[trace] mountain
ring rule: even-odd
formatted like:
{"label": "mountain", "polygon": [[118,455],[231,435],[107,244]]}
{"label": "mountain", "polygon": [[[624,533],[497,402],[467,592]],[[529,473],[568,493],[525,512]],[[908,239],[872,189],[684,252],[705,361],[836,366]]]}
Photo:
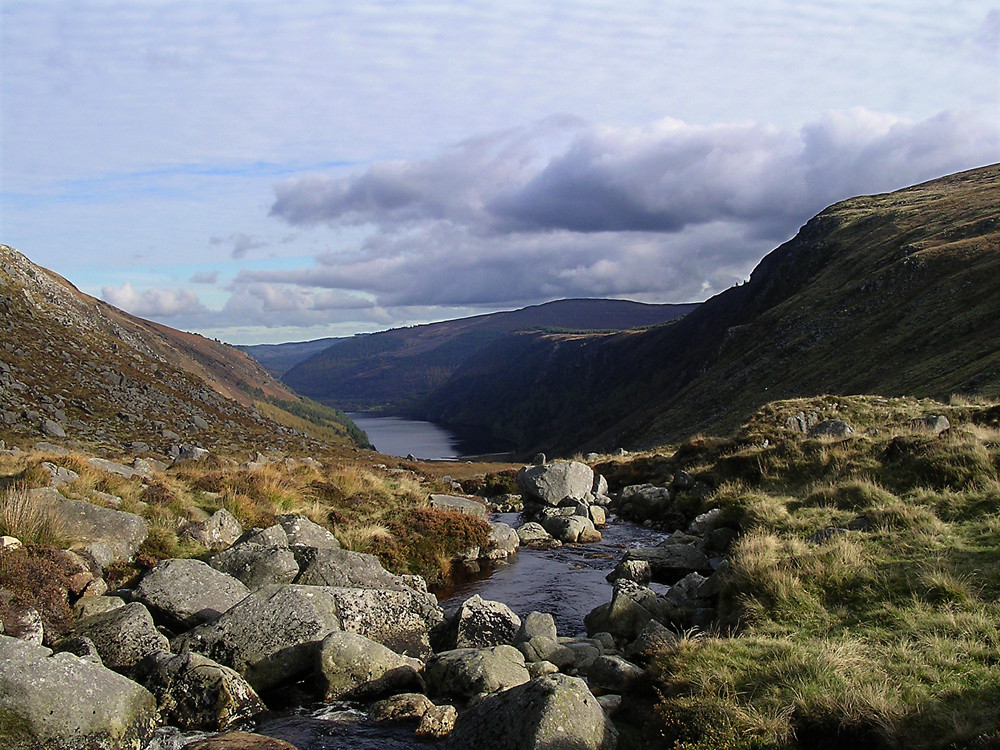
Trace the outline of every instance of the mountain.
{"label": "mountain", "polygon": [[991,165],[882,195],[858,197],[833,205],[808,222],[795,237],[762,259],[748,282],[717,295],[677,322],[645,331],[595,335],[533,333],[508,337],[481,349],[422,401],[415,411],[423,418],[461,427],[489,431],[524,448],[557,451],[651,446],[701,431],[730,429],[766,401],[822,394],[914,395],[946,399],[955,393],[1000,396],[1000,165]]}
{"label": "mountain", "polygon": [[301,342],[290,342],[277,344],[242,345],[236,347],[245,352],[260,364],[272,377],[280,379],[286,372],[299,363],[317,353],[326,349],[335,344],[344,340],[340,338],[322,338],[314,340]]}
{"label": "mountain", "polygon": [[655,325],[681,317],[696,308],[696,304],[654,305],[621,300],[589,299],[572,299],[553,302],[512,311],[489,314],[357,336],[343,340],[297,364],[282,376],[284,382],[305,396],[349,410],[384,409],[402,411],[443,383],[472,355],[484,347],[517,331],[534,330],[572,330],[576,331],[619,330]]}
{"label": "mountain", "polygon": [[[278,449],[305,441],[303,414],[312,409],[243,352],[219,342],[140,319],[83,293],[59,275],[34,264],[13,248],[0,244],[0,404],[0,430],[12,439],[39,434],[43,423],[49,434],[66,433],[67,438],[118,449],[139,442],[165,455],[181,440],[237,450],[248,441]],[[307,429],[314,435],[344,443],[368,443],[347,418],[328,410]]]}

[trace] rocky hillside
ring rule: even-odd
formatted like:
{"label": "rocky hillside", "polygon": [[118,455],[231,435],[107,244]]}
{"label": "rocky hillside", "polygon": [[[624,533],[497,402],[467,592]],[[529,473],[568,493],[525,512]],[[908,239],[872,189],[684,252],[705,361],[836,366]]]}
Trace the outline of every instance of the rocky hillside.
{"label": "rocky hillside", "polygon": [[[263,371],[250,357],[230,346],[135,317],[82,293],[62,277],[34,264],[12,248],[0,244],[0,399],[0,434],[14,444],[45,436],[67,438],[113,450],[125,448],[167,454],[182,442],[199,442],[205,447],[239,448],[249,441],[280,448],[308,441],[304,433],[273,421],[281,416],[276,410],[269,419],[253,407],[256,400],[295,405],[299,398]],[[349,442],[346,428],[341,429],[340,442]]]}
{"label": "rocky hillside", "polygon": [[859,197],[832,206],[808,222],[796,236],[763,259],[747,283],[717,295],[674,324],[645,331],[610,335],[526,334],[497,342],[477,353],[424,401],[419,415],[440,422],[489,430],[528,449],[569,450],[652,445],[704,430],[729,430],[760,405],[771,400],[829,393],[873,393],[944,398],[956,393],[996,396],[1000,391],[1000,210],[1000,165],[991,165],[883,195]]}
{"label": "rocky hillside", "polygon": [[[491,343],[502,341],[516,331],[565,330],[582,331],[623,330],[660,324],[687,314],[698,305],[652,305],[620,300],[575,299],[558,301],[513,311],[478,316],[359,336],[343,340],[294,366],[282,376],[283,381],[303,395],[344,409],[365,410],[385,408],[398,412],[407,410],[414,402],[445,382],[452,373],[477,352]],[[302,351],[302,344],[283,345],[290,354],[293,346]],[[263,355],[272,358],[277,352],[269,348]],[[256,354],[260,347],[254,347],[250,352]]]}

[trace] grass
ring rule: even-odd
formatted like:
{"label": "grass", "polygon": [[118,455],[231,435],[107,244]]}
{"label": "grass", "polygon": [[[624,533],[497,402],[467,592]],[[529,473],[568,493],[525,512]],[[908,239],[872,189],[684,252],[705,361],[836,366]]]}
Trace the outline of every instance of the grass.
{"label": "grass", "polygon": [[22,484],[15,484],[2,491],[0,498],[0,535],[7,535],[15,537],[23,543],[30,543],[53,546],[60,546],[66,542],[66,532],[61,519],[46,506],[32,498],[26,486]]}
{"label": "grass", "polygon": [[[983,423],[993,404],[956,399],[950,404],[910,400],[891,401],[866,398],[835,400],[858,432],[848,439],[819,441],[788,433],[782,427],[787,410],[810,404],[772,404],[762,410],[719,450],[719,444],[683,445],[673,452],[639,459],[663,471],[696,465],[717,487],[708,504],[723,508],[719,523],[738,528],[740,535],[730,550],[731,573],[720,597],[718,629],[701,637],[663,645],[651,667],[656,707],[646,724],[646,745],[690,750],[836,748],[1000,748],[1000,443],[995,426]],[[908,421],[925,413],[947,413],[954,427],[937,437],[913,429]],[[861,529],[833,535],[819,544],[808,540],[813,533],[831,526],[842,527],[863,518]]]}

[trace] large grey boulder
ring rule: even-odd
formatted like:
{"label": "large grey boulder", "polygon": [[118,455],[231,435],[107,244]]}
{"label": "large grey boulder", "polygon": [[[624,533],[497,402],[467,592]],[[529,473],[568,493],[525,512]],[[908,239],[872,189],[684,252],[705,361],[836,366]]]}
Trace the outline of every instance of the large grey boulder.
{"label": "large grey boulder", "polygon": [[208,562],[211,567],[237,579],[249,589],[254,590],[270,584],[294,582],[300,571],[295,555],[287,546],[267,546],[252,542],[240,542],[210,558]]}
{"label": "large grey boulder", "polygon": [[286,535],[290,547],[301,546],[321,548],[340,548],[340,543],[332,533],[304,516],[293,514],[287,514],[278,517],[277,519]]}
{"label": "large grey boulder", "polygon": [[106,668],[68,653],[48,656],[49,651],[0,635],[0,745],[7,750],[138,750],[145,747],[152,735],[156,720],[156,700],[145,688]]}
{"label": "large grey boulder", "polygon": [[445,625],[441,637],[441,644],[444,649],[477,648],[513,643],[521,625],[521,620],[505,603],[495,601],[483,600],[478,594],[471,597],[461,604]]}
{"label": "large grey boulder", "polygon": [[333,587],[303,587],[330,592],[334,599],[342,630],[363,635],[403,655],[424,658],[431,654],[429,632],[443,621],[443,612],[432,597],[412,589],[398,590]]}
{"label": "large grey boulder", "polygon": [[218,510],[210,517],[204,521],[192,522],[187,524],[179,533],[180,538],[189,540],[202,545],[210,550],[219,550],[227,548],[233,545],[243,533],[242,527],[238,520],[227,510],[223,508]]}
{"label": "large grey boulder", "polygon": [[523,467],[516,476],[518,486],[524,495],[533,500],[551,506],[556,506],[566,497],[582,499],[593,490],[595,479],[593,470],[585,464],[578,462],[562,462]]}
{"label": "large grey boulder", "polygon": [[429,695],[470,698],[476,695],[503,690],[527,682],[529,677],[524,658],[520,651],[508,644],[486,648],[466,648],[444,651],[430,658],[425,667],[424,677]]}
{"label": "large grey boulder", "polygon": [[93,642],[105,666],[116,671],[128,673],[147,655],[158,650],[169,650],[168,639],[158,631],[149,612],[141,603],[135,602],[104,612],[91,615],[77,622],[66,638],[87,637]]}
{"label": "large grey boulder", "polygon": [[525,661],[531,663],[548,662],[563,670],[573,667],[577,661],[573,650],[559,643],[555,639],[540,635],[536,635],[525,641],[519,642],[517,647],[525,657]]}
{"label": "large grey boulder", "polygon": [[[674,493],[670,488],[647,484],[626,486],[619,495],[618,514],[640,523],[650,520],[660,520],[669,515],[673,505]],[[685,522],[683,517],[679,517],[679,522],[674,523],[676,528]]]}
{"label": "large grey boulder", "polygon": [[41,488],[29,491],[30,497],[42,506],[54,512],[61,522],[65,535],[72,539],[87,543],[101,543],[107,546],[118,560],[130,560],[148,535],[148,528],[142,518],[134,514],[102,507],[85,501],[64,498],[59,492],[51,488]]}
{"label": "large grey boulder", "polygon": [[540,676],[521,685],[488,696],[476,702],[460,715],[445,745],[450,750],[463,750],[467,748],[488,748],[496,750],[613,750],[616,744],[616,733],[597,700],[581,679],[560,674]]}
{"label": "large grey boulder", "polygon": [[262,691],[299,678],[312,671],[320,642],[330,633],[342,629],[337,602],[330,589],[321,587],[271,585],[254,592],[226,612],[215,622],[197,627],[173,641],[174,650],[181,653],[185,648],[202,654],[242,674],[256,691]]}
{"label": "large grey boulder", "polygon": [[469,498],[463,497],[439,494],[430,494],[429,499],[430,506],[435,509],[471,515],[484,521],[488,520],[490,513],[489,507],[483,503]]}
{"label": "large grey boulder", "polygon": [[651,620],[659,621],[662,617],[662,606],[656,593],[631,581],[620,579],[615,582],[611,601],[595,608],[584,618],[588,633],[608,632],[618,640],[624,642],[631,642],[639,635]]}
{"label": "large grey boulder", "polygon": [[417,659],[402,656],[384,646],[361,635],[347,632],[333,632],[321,642],[317,667],[317,680],[326,701],[368,699],[394,691],[424,688],[419,673],[424,665]]}
{"label": "large grey boulder", "polygon": [[845,421],[838,419],[828,419],[818,423],[808,430],[807,436],[811,438],[821,437],[840,438],[847,437],[854,434],[854,429]]}
{"label": "large grey boulder", "polygon": [[237,579],[218,570],[199,560],[187,559],[169,559],[160,562],[143,577],[136,588],[136,597],[150,608],[152,612],[163,619],[168,626],[178,630],[186,630],[202,623],[214,620],[248,595],[250,590]]}
{"label": "large grey boulder", "polygon": [[157,700],[161,714],[169,723],[187,730],[221,731],[250,718],[267,709],[257,694],[237,672],[197,653],[187,652],[177,655],[164,651],[158,651],[149,655],[136,667],[134,678],[152,692]]}
{"label": "large grey boulder", "polygon": [[341,549],[302,547],[296,547],[295,557],[301,571],[294,583],[305,585],[384,589],[404,591],[410,588],[398,577],[386,571],[374,555]]}
{"label": "large grey boulder", "polygon": [[558,638],[556,625],[552,614],[535,611],[531,611],[523,620],[514,640],[515,643],[523,642],[539,636],[548,638],[554,642]]}
{"label": "large grey boulder", "polygon": [[601,655],[594,659],[588,668],[587,675],[588,682],[591,686],[608,692],[619,693],[626,693],[644,676],[644,670],[631,662],[618,655]]}

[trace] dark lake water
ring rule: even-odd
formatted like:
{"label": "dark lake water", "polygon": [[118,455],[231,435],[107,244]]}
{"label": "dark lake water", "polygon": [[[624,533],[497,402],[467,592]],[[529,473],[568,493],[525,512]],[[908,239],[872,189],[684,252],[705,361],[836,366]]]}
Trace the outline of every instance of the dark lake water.
{"label": "dark lake water", "polygon": [[431,422],[407,419],[394,416],[375,416],[363,413],[348,413],[349,417],[368,435],[369,440],[380,453],[393,456],[404,457],[410,454],[419,459],[428,460],[453,460],[466,456],[502,452],[507,448],[486,435],[459,434]]}

